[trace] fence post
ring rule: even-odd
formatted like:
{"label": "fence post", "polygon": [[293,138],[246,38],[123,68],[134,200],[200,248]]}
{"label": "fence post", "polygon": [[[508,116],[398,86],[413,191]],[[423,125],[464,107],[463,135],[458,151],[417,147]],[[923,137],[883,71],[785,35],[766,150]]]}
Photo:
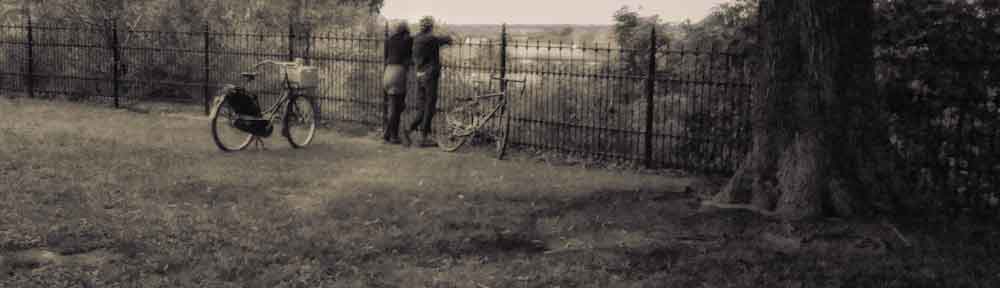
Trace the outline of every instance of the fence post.
{"label": "fence post", "polygon": [[302,58],[304,58],[306,65],[312,65],[312,58],[311,60],[314,36],[313,31],[314,27],[311,23],[307,23],[302,26],[303,30],[302,35],[303,33],[304,37],[299,37],[302,38],[305,46],[304,51],[302,54]]}
{"label": "fence post", "polygon": [[204,51],[203,60],[203,91],[204,111],[205,115],[210,115],[210,101],[211,96],[209,90],[209,84],[211,81],[210,74],[211,68],[210,63],[210,54],[211,44],[210,27],[208,23],[206,23],[203,28],[203,38],[204,46],[203,53]]}
{"label": "fence post", "polygon": [[110,47],[112,51],[113,62],[112,75],[112,94],[114,101],[114,107],[118,109],[120,105],[119,101],[120,79],[120,73],[119,69],[120,65],[120,54],[117,23],[115,20],[110,20],[109,23],[111,34],[111,40]]}
{"label": "fence post", "polygon": [[[507,83],[506,79],[507,69],[507,56],[508,36],[506,26],[506,22],[502,26],[501,34],[500,61],[500,79],[501,77],[500,89],[501,93],[506,93],[507,89]],[[502,111],[498,111],[502,116],[505,115],[506,105]],[[499,121],[506,121],[503,116]],[[505,97],[503,101],[507,101],[507,97]]]}
{"label": "fence post", "polygon": [[296,43],[295,42],[295,24],[292,20],[289,22],[288,49],[288,59],[289,61],[293,61],[295,57],[295,51],[294,47]]}
{"label": "fence post", "polygon": [[[387,131],[389,130],[388,119],[389,109],[388,104],[389,100],[388,98],[388,94],[384,87],[380,86],[382,91],[382,118],[381,116],[383,131]],[[383,66],[381,75],[385,75],[385,71],[388,65],[386,61],[388,56],[388,51],[386,45],[382,45],[383,47],[383,55],[382,60]],[[389,29],[390,29],[388,21],[385,23],[384,36],[383,41],[388,41],[389,35]],[[391,132],[395,133],[397,131],[389,131]],[[381,79],[380,77],[375,79]]]}
{"label": "fence post", "polygon": [[[502,25],[501,36],[501,53],[500,74],[501,82],[500,87],[501,93],[506,94],[508,87],[506,78],[508,57],[507,53],[508,37],[506,26],[506,22]],[[504,105],[499,112],[501,116],[499,121],[505,121],[500,123],[506,130],[500,132],[505,137],[509,137],[509,133],[511,118],[512,118],[508,111],[508,105]],[[509,101],[509,97],[504,97],[503,100],[505,103]],[[500,151],[499,159],[503,157],[504,151]],[[507,143],[511,142],[510,139],[504,139]],[[525,82],[523,85],[527,85]]]}
{"label": "fence post", "polygon": [[27,16],[27,41],[26,45],[28,50],[27,57],[28,66],[27,69],[27,85],[26,89],[30,99],[35,97],[34,78],[34,62],[33,43],[34,45],[32,22],[30,12]]}
{"label": "fence post", "polygon": [[648,168],[652,168],[653,164],[652,154],[653,128],[654,106],[653,96],[655,92],[656,56],[657,44],[656,29],[654,25],[651,31],[650,37],[649,60],[646,81],[646,101],[647,107],[646,112],[645,135],[645,156],[644,154],[645,166]]}
{"label": "fence post", "polygon": [[[501,34],[500,61],[500,78],[505,79],[507,71],[507,47],[508,43],[506,27],[506,22],[502,26]],[[506,81],[501,80],[501,92],[505,92],[506,86]]]}

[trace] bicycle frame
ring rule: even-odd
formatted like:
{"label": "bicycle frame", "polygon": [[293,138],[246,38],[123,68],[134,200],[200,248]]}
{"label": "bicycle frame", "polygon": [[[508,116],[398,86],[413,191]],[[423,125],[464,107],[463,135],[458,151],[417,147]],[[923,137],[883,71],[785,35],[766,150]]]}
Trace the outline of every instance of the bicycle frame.
{"label": "bicycle frame", "polygon": [[514,80],[496,77],[491,77],[491,79],[501,81],[502,92],[496,92],[457,98],[457,100],[466,100],[477,101],[490,98],[500,97],[501,101],[487,113],[481,114],[473,119],[473,125],[464,128],[461,134],[455,136],[467,136],[477,132],[490,120],[502,110],[506,108],[510,91],[506,89],[507,82],[512,82],[523,83],[520,91],[522,94],[525,89],[526,80]]}
{"label": "bicycle frame", "polygon": [[[285,91],[276,102],[275,102],[267,109],[262,113],[269,122],[275,120],[277,115],[281,112],[282,107],[287,106],[287,103],[291,100],[292,94],[296,92],[290,89]],[[301,95],[295,95],[298,96],[303,96]]]}
{"label": "bicycle frame", "polygon": [[501,97],[504,99],[498,104],[488,113],[479,116],[474,119],[473,127],[466,127],[465,131],[457,136],[466,136],[477,131],[486,123],[491,119],[502,109],[507,105],[506,97],[508,93],[504,92],[499,92],[497,93],[492,93],[467,97],[459,98],[459,100],[468,100],[477,101],[483,99]]}

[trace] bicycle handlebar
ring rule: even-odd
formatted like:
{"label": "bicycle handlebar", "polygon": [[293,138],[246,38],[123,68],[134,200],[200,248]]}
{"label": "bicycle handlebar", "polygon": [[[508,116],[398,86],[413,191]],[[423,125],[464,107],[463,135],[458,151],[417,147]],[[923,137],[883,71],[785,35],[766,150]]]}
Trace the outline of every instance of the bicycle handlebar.
{"label": "bicycle handlebar", "polygon": [[253,66],[253,72],[245,72],[240,74],[248,78],[247,81],[253,81],[253,79],[257,74],[257,70],[262,66],[268,64],[276,65],[280,67],[286,79],[285,80],[290,88],[292,83],[288,82],[288,77],[289,69],[300,66],[305,66],[304,60],[301,58],[295,58],[295,61],[283,61],[265,60],[258,63]]}

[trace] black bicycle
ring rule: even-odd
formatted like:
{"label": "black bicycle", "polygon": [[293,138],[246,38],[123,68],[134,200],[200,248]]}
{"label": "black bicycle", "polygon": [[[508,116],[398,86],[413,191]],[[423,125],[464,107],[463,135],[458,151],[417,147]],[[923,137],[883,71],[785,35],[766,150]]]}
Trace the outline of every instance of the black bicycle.
{"label": "black bicycle", "polygon": [[[213,108],[210,115],[213,140],[221,150],[227,152],[243,150],[253,142],[263,147],[262,138],[270,137],[276,125],[281,124],[281,135],[285,137],[293,148],[301,148],[311,143],[314,137],[317,124],[318,109],[314,99],[304,92],[316,85],[317,80],[314,68],[304,65],[300,58],[293,62],[285,62],[266,60],[255,65],[254,70],[265,64],[273,64],[283,68],[283,92],[280,98],[266,110],[261,110],[257,95],[241,86],[233,85],[226,85],[221,94],[215,97]],[[247,83],[252,82],[259,73],[253,72],[240,73]]]}

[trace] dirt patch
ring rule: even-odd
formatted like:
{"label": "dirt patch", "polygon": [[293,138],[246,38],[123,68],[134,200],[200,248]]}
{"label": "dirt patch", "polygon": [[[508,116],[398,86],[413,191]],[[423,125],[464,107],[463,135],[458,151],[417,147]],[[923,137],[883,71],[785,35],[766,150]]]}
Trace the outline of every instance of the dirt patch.
{"label": "dirt patch", "polygon": [[502,253],[539,253],[545,250],[544,242],[534,237],[529,233],[515,233],[503,231],[490,231],[489,229],[473,228],[474,230],[468,232],[460,233],[461,236],[448,239],[442,239],[434,242],[432,245],[438,253],[449,255],[455,257],[465,255],[494,255]]}
{"label": "dirt patch", "polygon": [[6,272],[1,276],[7,276],[15,270],[26,269],[30,270],[52,266],[85,267],[90,267],[95,268],[114,263],[124,258],[123,255],[108,249],[99,249],[83,252],[83,251],[72,253],[61,253],[45,249],[38,248],[19,251],[0,256],[0,272]]}
{"label": "dirt patch", "polygon": [[204,106],[200,104],[189,104],[147,101],[140,101],[123,105],[125,110],[137,113],[148,114],[175,115],[184,115],[187,117],[194,117],[200,115],[204,118]]}
{"label": "dirt patch", "polygon": [[330,130],[349,137],[360,137],[372,139],[381,139],[382,132],[378,129],[372,129],[375,128],[379,128],[373,126],[364,124],[347,122],[332,122],[326,121],[321,123],[320,127]]}

